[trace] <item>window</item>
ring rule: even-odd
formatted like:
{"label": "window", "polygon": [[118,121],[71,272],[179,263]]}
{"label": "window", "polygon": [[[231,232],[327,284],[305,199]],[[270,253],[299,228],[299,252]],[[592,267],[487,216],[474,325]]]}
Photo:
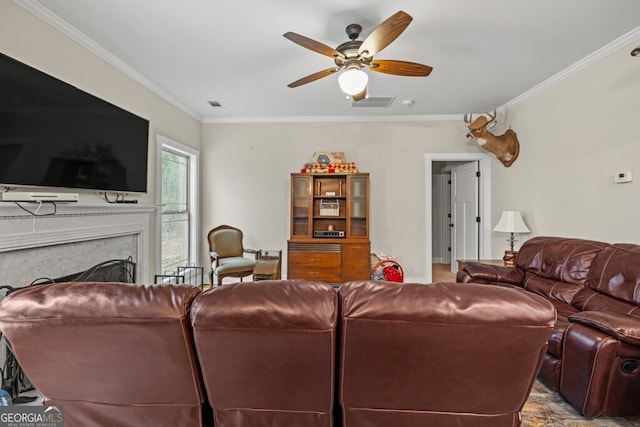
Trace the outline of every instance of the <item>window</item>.
{"label": "window", "polygon": [[160,272],[164,273],[175,272],[179,266],[197,265],[196,212],[195,202],[196,198],[196,184],[197,152],[187,147],[159,136],[160,166],[160,188],[161,204],[160,237],[161,241],[160,262]]}

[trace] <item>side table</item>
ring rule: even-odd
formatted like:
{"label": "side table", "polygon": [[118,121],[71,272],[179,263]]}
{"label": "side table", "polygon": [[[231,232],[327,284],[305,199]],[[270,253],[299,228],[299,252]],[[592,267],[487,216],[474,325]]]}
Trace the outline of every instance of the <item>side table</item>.
{"label": "side table", "polygon": [[261,250],[257,252],[257,257],[253,272],[253,281],[268,280],[277,280],[281,279],[281,260],[282,250]]}

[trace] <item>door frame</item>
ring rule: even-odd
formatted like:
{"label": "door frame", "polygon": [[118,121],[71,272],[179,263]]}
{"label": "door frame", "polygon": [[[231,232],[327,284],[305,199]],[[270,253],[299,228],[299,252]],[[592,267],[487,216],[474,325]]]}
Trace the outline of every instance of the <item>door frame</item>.
{"label": "door frame", "polygon": [[486,259],[490,257],[491,249],[491,236],[492,232],[491,227],[492,222],[491,213],[491,158],[488,154],[480,153],[427,153],[424,155],[425,161],[425,182],[426,186],[425,205],[425,239],[426,243],[425,278],[425,283],[430,283],[432,279],[432,176],[433,169],[432,164],[435,161],[479,161],[480,179],[479,209],[481,217],[479,239],[480,239],[479,250],[479,259]]}

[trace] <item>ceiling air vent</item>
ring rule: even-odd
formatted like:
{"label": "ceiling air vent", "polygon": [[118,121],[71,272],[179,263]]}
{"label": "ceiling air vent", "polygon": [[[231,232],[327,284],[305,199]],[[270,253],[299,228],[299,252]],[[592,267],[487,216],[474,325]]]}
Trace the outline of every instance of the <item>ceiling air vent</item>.
{"label": "ceiling air vent", "polygon": [[208,101],[208,102],[212,107],[217,108],[222,107],[222,104],[220,102],[216,101]]}
{"label": "ceiling air vent", "polygon": [[353,108],[372,107],[383,108],[387,108],[391,105],[395,98],[394,96],[388,97],[375,97],[371,96],[366,98],[359,101],[352,101],[351,106]]}

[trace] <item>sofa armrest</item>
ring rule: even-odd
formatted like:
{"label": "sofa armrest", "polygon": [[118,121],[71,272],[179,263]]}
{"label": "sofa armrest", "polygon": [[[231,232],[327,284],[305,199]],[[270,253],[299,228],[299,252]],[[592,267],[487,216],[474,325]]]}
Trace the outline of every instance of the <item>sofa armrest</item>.
{"label": "sofa armrest", "polygon": [[620,313],[600,311],[587,311],[578,313],[569,316],[569,321],[583,324],[595,328],[612,336],[623,342],[633,345],[640,345],[640,318]]}
{"label": "sofa armrest", "polygon": [[524,279],[524,273],[520,269],[509,267],[490,265],[477,262],[465,262],[461,271],[457,271],[456,280],[458,282],[467,283],[471,282],[475,283],[494,284],[507,284],[521,286]]}

